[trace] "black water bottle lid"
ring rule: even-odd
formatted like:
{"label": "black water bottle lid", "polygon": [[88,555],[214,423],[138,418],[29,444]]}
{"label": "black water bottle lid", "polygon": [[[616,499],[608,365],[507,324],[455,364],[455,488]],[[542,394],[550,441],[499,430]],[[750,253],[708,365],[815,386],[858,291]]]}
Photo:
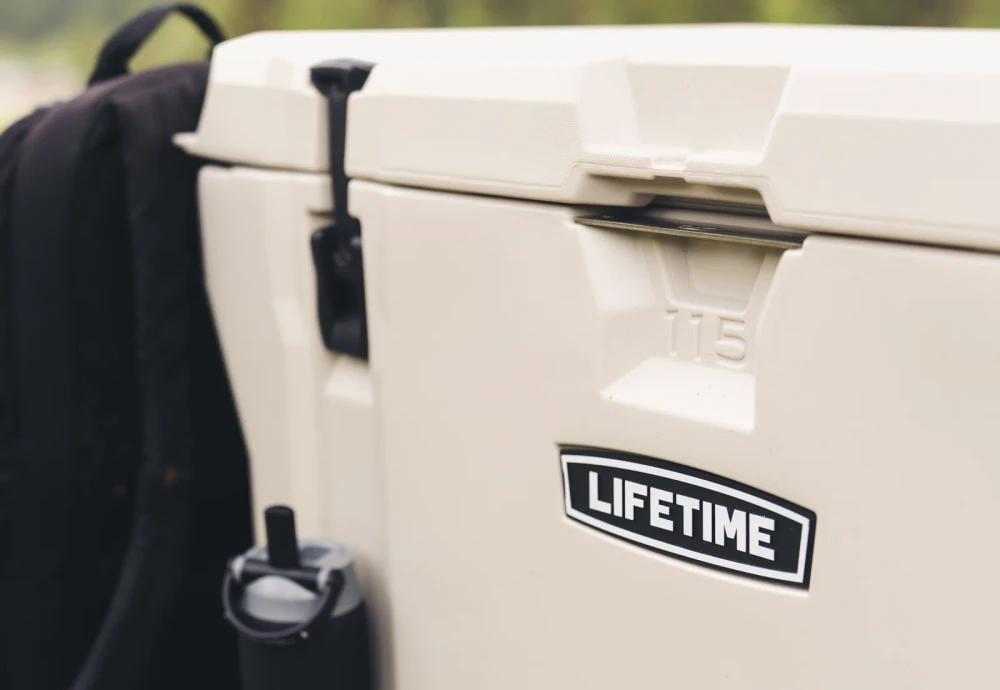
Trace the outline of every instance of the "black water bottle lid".
{"label": "black water bottle lid", "polygon": [[353,558],[348,549],[338,544],[316,540],[298,541],[294,513],[291,508],[278,505],[265,509],[266,545],[255,547],[229,563],[223,585],[223,603],[226,615],[230,622],[243,636],[258,642],[284,644],[301,638],[306,639],[310,631],[331,616],[345,615],[362,603],[354,571]]}

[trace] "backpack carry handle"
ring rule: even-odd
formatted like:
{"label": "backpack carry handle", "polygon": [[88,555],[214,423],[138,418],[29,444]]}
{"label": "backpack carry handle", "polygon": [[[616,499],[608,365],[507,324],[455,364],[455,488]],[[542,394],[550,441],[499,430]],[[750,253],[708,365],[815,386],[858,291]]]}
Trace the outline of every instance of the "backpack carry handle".
{"label": "backpack carry handle", "polygon": [[175,3],[154,6],[125,23],[115,33],[110,36],[102,48],[88,83],[91,87],[100,82],[126,74],[128,70],[128,63],[167,16],[175,12],[190,19],[210,41],[213,46],[225,40],[225,35],[212,17],[199,7],[186,3]]}

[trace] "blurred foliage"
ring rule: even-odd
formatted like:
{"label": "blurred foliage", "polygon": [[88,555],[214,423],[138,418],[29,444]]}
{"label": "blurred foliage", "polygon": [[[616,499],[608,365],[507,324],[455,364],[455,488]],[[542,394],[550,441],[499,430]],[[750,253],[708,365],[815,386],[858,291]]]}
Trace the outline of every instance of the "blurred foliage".
{"label": "blurred foliage", "polygon": [[[620,24],[698,22],[760,22],[946,26],[1000,26],[1000,0],[196,0],[215,14],[232,35],[263,29],[294,29],[552,24]],[[109,28],[148,5],[150,0],[0,0],[0,52],[55,59],[81,74],[86,72]],[[192,30],[175,19],[150,43],[139,61],[140,65],[195,55],[205,49]]]}

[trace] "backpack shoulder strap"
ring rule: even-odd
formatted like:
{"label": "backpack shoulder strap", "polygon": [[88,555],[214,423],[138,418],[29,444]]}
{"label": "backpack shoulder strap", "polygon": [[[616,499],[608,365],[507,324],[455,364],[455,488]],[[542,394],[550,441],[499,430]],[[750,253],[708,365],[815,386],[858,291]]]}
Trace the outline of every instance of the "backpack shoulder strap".
{"label": "backpack shoulder strap", "polygon": [[[11,206],[14,179],[24,139],[44,116],[48,109],[40,109],[16,122],[0,135],[0,589],[6,585],[6,569],[10,554],[10,489],[14,476],[14,456],[17,426],[17,398],[15,386],[15,373],[16,365],[13,354],[13,338],[11,308],[10,252]],[[6,658],[10,651],[7,645],[0,644],[0,679],[7,665]],[[0,599],[0,620],[6,619],[8,612]]]}
{"label": "backpack shoulder strap", "polygon": [[[129,451],[106,410],[125,409],[123,385],[107,387],[115,372],[109,365],[99,366],[100,357],[120,357],[123,353],[112,345],[125,340],[104,327],[122,313],[113,287],[121,285],[119,263],[107,249],[111,244],[99,237],[79,238],[77,221],[92,223],[114,228],[109,215],[117,206],[108,196],[111,181],[81,167],[112,125],[102,105],[108,89],[96,88],[64,104],[36,123],[23,141],[13,186],[10,243],[11,319],[18,421],[10,500],[10,557],[6,570],[8,590],[3,592],[7,648],[11,650],[6,687],[66,690],[89,645],[90,630],[100,624],[102,591],[99,567],[114,568],[115,537],[122,528],[127,535],[129,511],[109,510],[109,503],[98,499],[117,485],[131,486],[126,470]],[[90,566],[91,559],[105,560],[101,567]],[[78,181],[86,178],[86,186],[78,191]],[[85,323],[87,339],[78,338]],[[106,176],[115,173],[99,166]],[[109,420],[99,427],[95,419]],[[104,195],[105,204],[94,203]],[[76,578],[66,576],[77,569]]]}
{"label": "backpack shoulder strap", "polygon": [[[207,81],[207,64],[164,67],[155,86],[123,83],[111,98],[120,137],[119,154],[128,181],[126,203],[129,214],[129,251],[135,319],[135,363],[139,406],[143,412],[138,440],[140,461],[133,528],[115,593],[97,641],[73,689],[149,687],[137,682],[148,675],[150,666],[172,658],[199,659],[198,668],[216,678],[232,659],[217,641],[228,632],[217,612],[220,574],[225,569],[224,553],[234,553],[250,540],[249,492],[245,473],[248,463],[204,289],[196,196],[196,178],[199,165],[171,143],[173,133],[195,130]],[[211,519],[205,519],[205,501],[212,501]],[[192,559],[190,553],[217,554],[210,558]],[[184,686],[177,678],[165,687]]]}
{"label": "backpack shoulder strap", "polygon": [[[4,446],[12,438],[16,428],[16,410],[14,404],[13,358],[11,352],[10,299],[9,260],[11,224],[11,203],[13,192],[13,184],[24,139],[50,108],[46,107],[37,110],[12,124],[0,136],[0,458],[4,452]],[[0,497],[4,486],[4,464],[0,459]],[[4,503],[1,497],[0,506]]]}

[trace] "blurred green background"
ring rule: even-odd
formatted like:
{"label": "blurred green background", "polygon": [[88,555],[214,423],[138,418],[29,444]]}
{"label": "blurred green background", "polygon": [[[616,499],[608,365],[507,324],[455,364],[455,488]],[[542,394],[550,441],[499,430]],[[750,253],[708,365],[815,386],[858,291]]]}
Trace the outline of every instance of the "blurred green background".
{"label": "blurred green background", "polygon": [[[262,29],[291,29],[548,24],[623,24],[697,22],[762,22],[982,27],[1000,26],[1000,0],[199,0],[193,0],[215,13],[231,36]],[[0,0],[0,127],[39,103],[70,95],[80,87],[105,35],[117,24],[152,3],[148,0]],[[172,19],[138,58],[138,66],[189,57],[204,49],[192,29]]]}

